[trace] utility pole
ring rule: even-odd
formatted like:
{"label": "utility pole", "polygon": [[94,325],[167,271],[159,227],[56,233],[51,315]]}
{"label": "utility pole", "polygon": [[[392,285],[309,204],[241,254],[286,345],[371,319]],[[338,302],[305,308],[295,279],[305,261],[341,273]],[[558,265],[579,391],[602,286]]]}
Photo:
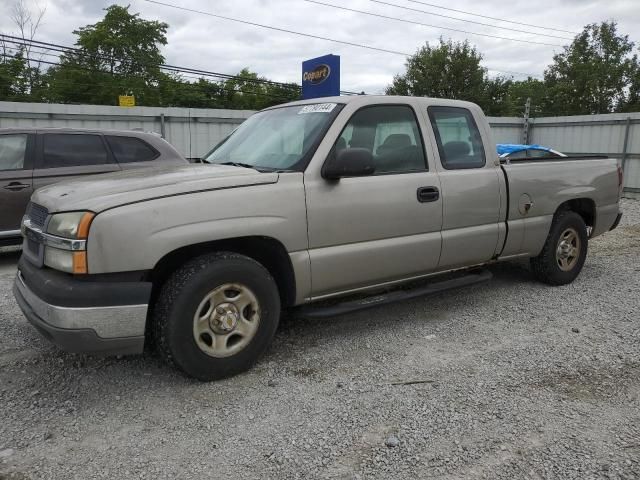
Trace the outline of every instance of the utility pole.
{"label": "utility pole", "polygon": [[530,115],[531,97],[527,97],[525,105],[525,109],[523,121],[523,132],[522,143],[526,145],[529,144],[529,119]]}
{"label": "utility pole", "polygon": [[624,138],[622,152],[621,163],[621,167],[624,172],[626,162],[628,154],[627,152],[628,148],[629,136],[631,124],[631,117],[627,117],[626,121]]}

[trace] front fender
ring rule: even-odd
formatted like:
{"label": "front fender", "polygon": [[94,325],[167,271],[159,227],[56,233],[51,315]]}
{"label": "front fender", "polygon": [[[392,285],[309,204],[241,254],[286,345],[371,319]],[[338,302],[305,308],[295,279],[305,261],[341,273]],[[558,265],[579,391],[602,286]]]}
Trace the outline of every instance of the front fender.
{"label": "front fender", "polygon": [[266,236],[278,240],[288,252],[302,251],[307,249],[306,213],[302,174],[288,174],[282,176],[277,184],[258,185],[159,198],[118,207],[99,213],[92,222],[87,244],[88,254],[88,268],[89,274],[150,270],[167,254],[180,248],[211,241],[250,236]]}

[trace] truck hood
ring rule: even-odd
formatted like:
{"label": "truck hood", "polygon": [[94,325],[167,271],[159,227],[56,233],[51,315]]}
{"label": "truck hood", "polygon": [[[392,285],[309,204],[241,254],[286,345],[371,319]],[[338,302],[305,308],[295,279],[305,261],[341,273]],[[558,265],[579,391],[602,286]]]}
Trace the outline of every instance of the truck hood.
{"label": "truck hood", "polygon": [[278,181],[279,173],[262,173],[247,168],[217,165],[191,165],[144,168],[91,176],[76,180],[60,182],[37,190],[32,197],[32,201],[47,208],[51,212],[82,210],[89,210],[97,213],[120,205],[139,202],[155,198],[186,194],[195,192],[274,183]]}

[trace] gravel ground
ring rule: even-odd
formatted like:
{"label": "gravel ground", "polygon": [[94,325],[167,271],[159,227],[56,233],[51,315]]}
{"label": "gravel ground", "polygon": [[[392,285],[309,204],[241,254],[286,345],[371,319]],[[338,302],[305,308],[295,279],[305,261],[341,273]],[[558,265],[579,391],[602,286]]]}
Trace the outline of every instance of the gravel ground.
{"label": "gravel ground", "polygon": [[486,284],[326,320],[284,320],[272,348],[252,371],[231,379],[207,385],[186,379],[152,357],[94,358],[62,354],[40,337],[24,320],[10,292],[16,254],[0,255],[0,479],[68,479],[337,478],[473,478],[640,479],[640,306],[640,202],[624,201],[625,221],[618,229],[590,243],[590,253],[582,275],[571,285],[553,288],[536,283],[524,265],[494,266],[495,279]]}

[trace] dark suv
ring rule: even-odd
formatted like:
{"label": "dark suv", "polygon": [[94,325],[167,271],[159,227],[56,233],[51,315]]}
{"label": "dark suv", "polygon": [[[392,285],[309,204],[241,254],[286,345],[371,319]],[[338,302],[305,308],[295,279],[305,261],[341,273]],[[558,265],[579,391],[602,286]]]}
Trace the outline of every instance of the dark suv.
{"label": "dark suv", "polygon": [[40,187],[72,177],[110,172],[133,168],[153,167],[160,164],[175,165],[188,164],[187,160],[171,145],[156,134],[139,131],[120,131],[31,127],[33,128],[0,128],[0,246],[21,243],[20,224],[32,193]]}

